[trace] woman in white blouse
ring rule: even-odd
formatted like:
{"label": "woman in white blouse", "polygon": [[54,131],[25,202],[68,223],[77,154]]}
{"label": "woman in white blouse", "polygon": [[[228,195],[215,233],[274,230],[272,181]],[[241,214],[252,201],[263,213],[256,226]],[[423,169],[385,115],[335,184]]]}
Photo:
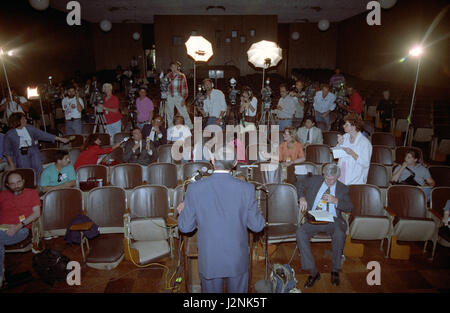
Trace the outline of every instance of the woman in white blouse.
{"label": "woman in white blouse", "polygon": [[372,151],[372,146],[370,142],[361,132],[363,128],[363,122],[361,118],[354,114],[349,114],[344,119],[344,127],[345,135],[338,135],[338,144],[335,148],[341,148],[345,151],[346,155],[340,158],[339,157],[338,165],[341,170],[341,175],[339,179],[341,182],[347,185],[354,184],[366,184],[369,170]]}
{"label": "woman in white blouse", "polygon": [[244,127],[241,132],[246,132],[256,130],[256,126],[255,125],[256,121],[257,107],[257,98],[253,96],[253,93],[250,87],[244,86],[242,92],[241,99],[240,112],[244,121]]}

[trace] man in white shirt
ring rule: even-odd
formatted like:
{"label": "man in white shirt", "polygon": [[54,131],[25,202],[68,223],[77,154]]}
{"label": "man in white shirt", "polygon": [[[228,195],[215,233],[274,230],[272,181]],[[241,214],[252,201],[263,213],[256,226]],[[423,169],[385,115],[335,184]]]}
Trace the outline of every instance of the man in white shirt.
{"label": "man in white shirt", "polygon": [[222,91],[214,89],[214,85],[212,81],[208,78],[203,80],[203,85],[206,91],[206,96],[203,102],[203,109],[200,109],[200,111],[203,115],[208,117],[207,121],[206,126],[211,125],[218,125],[222,127],[224,126],[223,120],[227,109],[225,97]]}
{"label": "man in white shirt", "polygon": [[4,98],[0,104],[0,111],[2,111],[6,110],[6,118],[9,119],[9,118],[13,113],[22,112],[20,113],[25,113],[27,109],[26,108],[26,103],[28,102],[26,98],[22,96],[19,96],[14,88],[11,88],[11,91],[12,99],[11,101],[9,94],[7,98]]}
{"label": "man in white shirt", "polygon": [[67,96],[62,101],[62,107],[64,111],[65,115],[66,122],[65,127],[66,135],[75,134],[82,134],[82,128],[81,113],[84,107],[83,100],[76,95],[75,88],[71,85],[68,90]]}
{"label": "man in white shirt", "polygon": [[333,93],[329,92],[329,84],[323,84],[321,90],[317,92],[314,98],[314,106],[316,117],[316,122],[324,122],[327,126],[326,130],[330,130],[330,118],[329,114],[337,107],[335,103],[336,97]]}
{"label": "man in white shirt", "polygon": [[293,97],[297,98],[298,102],[296,104],[296,110],[293,121],[293,126],[297,128],[301,125],[304,115],[304,110],[306,99],[306,94],[304,90],[303,89],[303,83],[300,79],[295,82],[295,89],[290,92],[290,96]]}
{"label": "man in white shirt", "polygon": [[281,96],[278,103],[277,109],[272,112],[278,115],[278,123],[280,131],[283,131],[287,127],[291,127],[293,118],[296,111],[297,104],[298,100],[295,98],[290,96],[287,88],[285,84],[281,84],[279,88],[280,88],[280,94]]}
{"label": "man in white shirt", "polygon": [[311,144],[323,144],[323,139],[322,132],[320,128],[315,127],[315,123],[314,119],[310,116],[306,116],[304,119],[304,126],[298,129],[297,132],[298,137],[304,146]]}

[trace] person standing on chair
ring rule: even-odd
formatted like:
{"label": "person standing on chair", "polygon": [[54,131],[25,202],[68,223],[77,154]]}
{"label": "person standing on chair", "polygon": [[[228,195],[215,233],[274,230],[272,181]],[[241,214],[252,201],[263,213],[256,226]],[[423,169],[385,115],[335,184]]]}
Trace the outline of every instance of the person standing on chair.
{"label": "person standing on chair", "polygon": [[235,178],[231,174],[232,168],[237,164],[236,156],[232,147],[225,146],[217,150],[211,158],[211,162],[214,167],[214,173],[209,177],[189,185],[184,201],[176,208],[180,214],[178,218],[178,226],[181,233],[189,233],[198,228],[198,267],[203,293],[223,293],[225,283],[228,293],[248,293],[249,248],[248,241],[248,229],[258,233],[264,228],[265,220],[258,209],[253,185]]}
{"label": "person standing on chair", "polygon": [[349,187],[338,181],[340,174],[340,168],[335,164],[327,164],[323,170],[323,177],[317,175],[312,177],[307,185],[296,183],[299,200],[299,208],[302,213],[309,214],[305,211],[316,210],[327,210],[333,217],[334,221],[324,224],[312,224],[308,222],[301,225],[297,230],[297,245],[299,246],[302,269],[309,272],[309,276],[303,288],[311,288],[316,281],[320,279],[320,274],[315,265],[315,261],[311,251],[310,242],[311,237],[320,232],[326,232],[331,236],[332,240],[331,244],[332,248],[331,281],[332,285],[339,286],[339,272],[341,268],[343,251],[345,245],[347,225],[342,215],[342,212],[352,212],[353,206],[349,194]]}
{"label": "person standing on chair", "polygon": [[62,106],[65,116],[65,129],[66,135],[78,134],[82,134],[82,128],[81,113],[84,107],[83,101],[76,93],[75,86],[70,86],[67,92],[67,96],[62,101]]}
{"label": "person standing on chair", "polygon": [[167,76],[170,82],[169,85],[169,94],[167,98],[166,107],[166,112],[168,124],[168,128],[173,127],[174,108],[176,107],[180,115],[184,117],[187,127],[192,130],[193,126],[188,113],[186,105],[186,101],[188,97],[188,88],[186,76],[181,72],[181,63],[177,61],[170,64],[170,68],[171,72]]}

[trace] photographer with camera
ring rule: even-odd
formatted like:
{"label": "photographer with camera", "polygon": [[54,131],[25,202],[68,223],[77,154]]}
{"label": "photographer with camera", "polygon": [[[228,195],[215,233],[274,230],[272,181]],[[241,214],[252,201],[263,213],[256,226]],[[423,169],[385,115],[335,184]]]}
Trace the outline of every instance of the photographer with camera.
{"label": "photographer with camera", "polygon": [[249,131],[256,130],[256,125],[257,103],[258,103],[257,98],[253,96],[253,92],[249,86],[244,86],[242,90],[241,99],[240,112],[243,117],[243,123],[244,127],[243,132]]}
{"label": "photographer with camera", "polygon": [[227,109],[225,97],[222,91],[215,89],[213,83],[210,78],[205,78],[202,83],[206,91],[205,95],[205,99],[203,101],[203,111],[201,108],[200,111],[203,115],[208,117],[207,121],[206,126],[211,125],[218,125],[224,127],[223,119],[225,115]]}
{"label": "photographer with camera", "polygon": [[[27,106],[27,102],[28,102],[26,98],[18,95],[16,90],[14,89],[16,88],[11,88],[11,95],[8,94],[7,98],[5,98],[1,101],[0,106],[0,112],[6,110],[6,117],[7,119],[14,113],[20,112],[25,113],[28,111],[29,107]],[[12,95],[12,100],[11,98]]]}
{"label": "photographer with camera", "polygon": [[306,93],[303,89],[303,82],[300,80],[296,80],[295,84],[290,92],[290,96],[293,97],[297,98],[298,102],[296,105],[296,111],[293,120],[293,126],[297,128],[302,124],[302,121],[304,116],[304,112],[305,104],[307,101]]}
{"label": "photographer with camera", "polygon": [[65,114],[65,129],[66,135],[78,134],[82,134],[82,128],[81,113],[84,107],[83,100],[76,95],[76,91],[73,85],[68,88],[67,92],[67,96],[63,98],[62,103],[62,108]]}
{"label": "photographer with camera", "polygon": [[296,111],[297,104],[298,100],[295,98],[290,96],[286,84],[280,84],[280,94],[281,96],[278,103],[276,110],[273,110],[273,113],[276,113],[278,117],[278,123],[280,131],[282,131],[287,127],[291,127],[293,118]]}
{"label": "photographer with camera", "polygon": [[106,129],[110,137],[111,144],[113,144],[113,139],[115,134],[121,132],[122,121],[122,115],[120,111],[120,107],[119,100],[117,96],[113,95],[112,90],[112,85],[108,83],[105,83],[102,90],[106,95],[102,103],[98,104],[98,108],[103,111],[104,116],[106,121]]}
{"label": "photographer with camera", "polygon": [[139,89],[139,96],[136,100],[137,118],[137,126],[142,129],[143,129],[144,125],[147,124],[151,123],[151,122],[153,118],[154,107],[153,103],[151,99],[147,97],[147,90],[146,88],[141,86]]}
{"label": "photographer with camera", "polygon": [[165,115],[166,113],[169,128],[173,126],[174,112],[174,108],[176,107],[179,113],[183,117],[186,122],[187,127],[191,128],[192,130],[193,126],[186,108],[186,100],[188,97],[188,88],[186,76],[181,72],[181,63],[177,61],[170,64],[170,68],[171,72],[167,74],[167,77],[170,82],[169,85],[169,93],[167,98],[166,109]]}

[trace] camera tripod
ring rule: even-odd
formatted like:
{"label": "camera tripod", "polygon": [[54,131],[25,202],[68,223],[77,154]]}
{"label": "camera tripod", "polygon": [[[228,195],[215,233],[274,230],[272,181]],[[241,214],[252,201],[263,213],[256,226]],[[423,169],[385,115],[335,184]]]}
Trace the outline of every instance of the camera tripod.
{"label": "camera tripod", "polygon": [[167,99],[163,98],[161,98],[159,112],[160,116],[164,119],[164,124],[163,124],[166,129],[167,129],[167,124],[168,124],[166,108]]}
{"label": "camera tripod", "polygon": [[263,125],[267,124],[268,126],[271,125],[276,125],[275,117],[274,117],[272,112],[270,108],[264,108],[264,102],[263,105],[261,117],[259,123],[259,125]]}
{"label": "camera tripod", "polygon": [[128,108],[127,118],[123,129],[124,129],[125,132],[127,128],[130,122],[132,128],[130,129],[134,129],[136,126],[135,112],[133,109],[132,105],[129,105]]}
{"label": "camera tripod", "polygon": [[[95,125],[93,131],[93,133],[96,133],[97,129],[97,126],[101,126],[103,129],[103,131],[101,132],[105,133],[106,131],[106,121],[103,112],[97,112],[96,110],[95,115]],[[100,127],[98,128],[100,129]],[[100,132],[100,130],[98,131]]]}
{"label": "camera tripod", "polygon": [[237,104],[236,103],[232,103],[227,121],[227,124],[235,126],[240,123],[240,118],[239,108]]}

